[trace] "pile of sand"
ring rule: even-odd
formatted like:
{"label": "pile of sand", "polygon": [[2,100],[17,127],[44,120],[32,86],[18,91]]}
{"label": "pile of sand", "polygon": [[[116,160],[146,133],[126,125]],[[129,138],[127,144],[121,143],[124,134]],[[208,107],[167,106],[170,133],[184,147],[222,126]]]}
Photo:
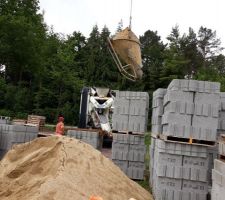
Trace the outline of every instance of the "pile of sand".
{"label": "pile of sand", "polygon": [[19,145],[10,151],[0,163],[0,199],[3,200],[63,200],[89,200],[90,195],[99,195],[105,200],[127,200],[132,197],[138,200],[151,200],[152,198],[150,194],[136,183],[126,177],[122,171],[98,151],[94,149],[89,145],[77,140],[65,137],[52,136],[47,138],[39,138],[30,143]]}

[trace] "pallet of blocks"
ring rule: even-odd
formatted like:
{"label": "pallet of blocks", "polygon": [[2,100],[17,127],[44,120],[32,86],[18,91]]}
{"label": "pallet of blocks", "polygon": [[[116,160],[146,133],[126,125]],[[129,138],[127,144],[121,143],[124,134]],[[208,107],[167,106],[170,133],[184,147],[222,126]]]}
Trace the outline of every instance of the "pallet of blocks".
{"label": "pallet of blocks", "polygon": [[220,139],[219,140],[219,158],[214,160],[214,168],[212,171],[212,190],[211,192],[212,200],[224,200],[225,198],[225,135],[221,135]]}
{"label": "pallet of blocks", "polygon": [[214,82],[190,80],[184,80],[174,79],[169,85],[167,89],[159,89],[153,93],[152,118],[152,137],[150,149],[150,184],[156,200],[207,200],[210,186],[212,181],[211,178],[211,173],[213,165],[213,161],[216,157],[217,153],[217,147],[216,143],[217,137],[217,131],[219,119],[220,101],[220,84]]}
{"label": "pallet of blocks", "polygon": [[0,160],[5,154],[5,153],[13,147],[13,145],[18,144],[25,143],[34,140],[38,135],[38,129],[37,127],[33,127],[21,125],[16,125],[0,124]]}
{"label": "pallet of blocks", "polygon": [[68,130],[66,135],[70,137],[75,138],[90,145],[94,148],[100,150],[101,150],[102,147],[103,137],[98,129],[86,129],[88,130],[82,129],[74,129],[72,130]]}
{"label": "pallet of blocks", "polygon": [[144,180],[145,162],[145,158],[146,148],[144,139],[144,135],[141,134],[137,135],[131,134],[113,133],[112,154],[112,160],[129,178],[137,180]]}
{"label": "pallet of blocks", "polygon": [[114,131],[121,131],[137,133],[142,133],[144,134],[147,130],[148,115],[149,107],[149,96],[147,92],[143,92],[123,91],[117,91],[115,100],[114,104],[114,108],[112,118],[112,127]]}

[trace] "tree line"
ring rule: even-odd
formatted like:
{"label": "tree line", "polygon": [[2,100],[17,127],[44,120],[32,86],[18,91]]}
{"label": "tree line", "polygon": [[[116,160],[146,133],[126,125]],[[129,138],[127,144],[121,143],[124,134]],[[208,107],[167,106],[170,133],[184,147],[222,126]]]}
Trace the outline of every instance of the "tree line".
{"label": "tree line", "polygon": [[0,7],[0,115],[10,116],[17,118],[26,118],[28,114],[35,114],[47,116],[47,122],[55,122],[60,113],[64,115],[67,123],[73,125],[77,124],[79,115],[80,93],[83,86],[91,86],[108,87],[112,89],[139,91],[147,91],[151,97],[153,91],[159,88],[165,88],[173,78],[191,78],[200,80],[221,81],[222,90],[225,90],[225,57],[222,53],[221,41],[217,38],[216,32],[203,26],[196,32],[190,27],[188,33],[181,34],[178,26],[173,27],[167,38],[168,43],[164,43],[156,31],[148,30],[139,38],[141,43],[144,76],[142,80],[135,83],[125,79],[120,75],[109,53],[106,39],[122,29],[124,25],[120,22],[116,31],[112,34],[106,26],[100,31],[96,24],[90,33],[89,37],[85,37],[81,32],[75,31],[71,35],[65,36],[55,32],[45,24],[43,16],[40,12],[39,4],[39,0],[0,0]]}

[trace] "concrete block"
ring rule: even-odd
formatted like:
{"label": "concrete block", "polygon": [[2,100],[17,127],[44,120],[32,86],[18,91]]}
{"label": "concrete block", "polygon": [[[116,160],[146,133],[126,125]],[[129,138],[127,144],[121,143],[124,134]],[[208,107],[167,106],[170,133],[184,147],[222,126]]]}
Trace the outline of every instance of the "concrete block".
{"label": "concrete block", "polygon": [[146,146],[144,145],[129,145],[129,151],[139,152],[142,153],[146,153]]}
{"label": "concrete block", "polygon": [[123,160],[128,161],[128,152],[123,152],[117,151],[113,150],[115,151],[112,150],[112,160]]}
{"label": "concrete block", "polygon": [[157,89],[157,90],[153,92],[153,99],[162,98],[164,98],[165,95],[167,91],[167,90],[168,89],[161,88]]}
{"label": "concrete block", "polygon": [[113,142],[112,145],[112,151],[113,151],[128,152],[129,150],[129,144],[126,144],[122,143],[122,144],[117,142]]}
{"label": "concrete block", "polygon": [[225,156],[225,141],[219,141],[219,154]]}
{"label": "concrete block", "polygon": [[[145,117],[141,116],[129,116],[128,130],[132,132],[141,133],[145,133],[147,130],[147,119]],[[128,129],[124,129],[122,130],[126,130]]]}
{"label": "concrete block", "polygon": [[113,115],[112,118],[112,122],[113,130],[124,131],[128,130],[129,115]]}
{"label": "concrete block", "polygon": [[[140,162],[144,162],[145,160],[145,154],[146,153],[142,152],[129,151],[128,156],[128,160],[131,161]],[[121,160],[123,160],[122,158]]]}
{"label": "concrete block", "polygon": [[194,112],[194,103],[183,102],[179,101],[173,101],[175,102],[171,102],[167,104],[164,108],[164,113],[174,113],[183,114],[192,115]]}
{"label": "concrete block", "polygon": [[194,102],[194,93],[192,92],[176,91],[174,91],[168,90],[165,96],[164,97],[164,106],[170,102],[179,101],[183,102],[192,103]]}
{"label": "concrete block", "polygon": [[203,194],[208,193],[208,184],[206,183],[197,181],[183,180],[182,183],[182,190],[185,191],[190,192],[203,193],[205,193]]}
{"label": "concrete block", "polygon": [[153,108],[152,111],[152,117],[156,117],[164,115],[163,114],[163,106],[158,106],[160,107]]}
{"label": "concrete block", "polygon": [[128,165],[128,161],[120,160],[113,160],[115,159],[112,160],[114,164],[118,166],[124,173],[127,173]]}
{"label": "concrete block", "polygon": [[129,144],[130,142],[130,136],[127,134],[125,134],[113,133],[113,142],[117,142],[123,144]]}
{"label": "concrete block", "polygon": [[154,180],[156,185],[156,188],[166,189],[181,190],[182,184],[182,180],[180,179],[175,179],[163,177],[160,177],[156,176]]}
{"label": "concrete block", "polygon": [[213,117],[197,116],[193,116],[192,121],[192,126],[197,127],[202,127],[216,130],[218,126],[218,118]]}
{"label": "concrete block", "polygon": [[[225,179],[225,174],[224,176],[225,170],[225,161],[219,160],[220,159],[215,159],[214,162],[214,170],[215,170],[223,175]],[[225,183],[224,181],[224,185],[225,187]]]}
{"label": "concrete block", "polygon": [[191,144],[185,144],[170,142],[166,142],[160,139],[156,139],[156,148],[158,148],[158,151],[170,154],[181,155],[191,156],[198,157],[207,157],[208,150],[206,146],[194,145],[195,144],[189,145]]}
{"label": "concrete block", "polygon": [[209,164],[209,159],[208,157],[206,158],[197,157],[183,156],[183,166],[185,167],[196,168],[204,170],[205,168],[207,171]]}
{"label": "concrete block", "polygon": [[222,186],[216,183],[213,183],[213,185],[211,195],[211,199],[214,200],[224,200],[225,194],[225,187]]}
{"label": "concrete block", "polygon": [[152,125],[151,128],[151,133],[155,135],[161,134],[162,132],[162,125]]}
{"label": "concrete block", "polygon": [[129,139],[129,144],[132,145],[145,145],[145,139],[144,135],[136,135],[130,134],[128,135]]}
{"label": "concrete block", "polygon": [[191,126],[191,119],[192,119],[191,115],[185,115],[174,113],[164,113],[164,115],[162,117],[162,124],[177,124],[182,125]]}
{"label": "concrete block", "polygon": [[128,166],[128,167],[133,168],[142,169],[140,170],[145,170],[145,163],[143,162],[137,162],[129,161]]}
{"label": "concrete block", "polygon": [[154,125],[162,125],[162,117],[160,116],[154,116],[156,117],[152,117],[152,119],[151,124]]}
{"label": "concrete block", "polygon": [[217,107],[221,106],[220,105],[220,94],[218,93],[196,93],[195,95],[194,102],[200,104],[211,104]]}
{"label": "concrete block", "polygon": [[189,84],[189,80],[181,79],[176,79],[172,80],[170,84],[168,86],[168,90],[179,91],[189,91],[189,87],[188,89]]}
{"label": "concrete block", "polygon": [[225,179],[224,172],[222,173],[214,169],[213,168],[212,172],[213,186],[215,182],[217,184],[219,185],[224,188],[225,188]]}
{"label": "concrete block", "polygon": [[132,179],[139,180],[143,180],[144,178],[144,170],[136,168],[128,167],[127,174],[128,177]]}

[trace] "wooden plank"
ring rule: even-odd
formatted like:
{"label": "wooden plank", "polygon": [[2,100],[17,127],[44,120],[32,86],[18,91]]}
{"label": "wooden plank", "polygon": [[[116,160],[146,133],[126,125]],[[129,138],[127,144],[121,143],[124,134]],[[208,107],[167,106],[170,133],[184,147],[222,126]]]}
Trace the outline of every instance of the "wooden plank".
{"label": "wooden plank", "polygon": [[211,147],[216,146],[216,142],[213,141],[199,140],[191,138],[181,138],[172,136],[168,136],[161,134],[159,136],[160,140],[161,139],[168,142],[179,143],[183,144],[196,145]]}

